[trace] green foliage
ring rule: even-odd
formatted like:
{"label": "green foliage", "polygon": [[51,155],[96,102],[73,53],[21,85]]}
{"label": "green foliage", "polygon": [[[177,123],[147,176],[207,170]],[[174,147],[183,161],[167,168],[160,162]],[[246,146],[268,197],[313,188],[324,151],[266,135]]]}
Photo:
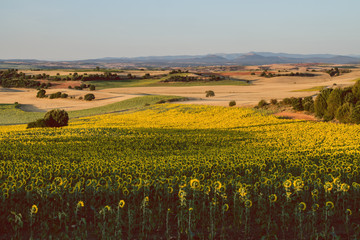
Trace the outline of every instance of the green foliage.
{"label": "green foliage", "polygon": [[350,103],[345,103],[337,109],[335,116],[337,120],[342,123],[348,123],[352,122],[351,114],[352,112],[352,108],[353,108]]}
{"label": "green foliage", "polygon": [[55,92],[57,93],[53,93],[49,95],[49,97],[50,99],[61,98],[62,94],[61,92]]}
{"label": "green foliage", "polygon": [[302,99],[301,97],[297,98],[291,98],[291,106],[292,106],[294,110],[299,111],[300,111],[304,110],[303,106]]}
{"label": "green foliage", "polygon": [[38,91],[36,97],[39,98],[44,98],[46,95],[46,91],[43,89],[42,89]]}
{"label": "green foliage", "polygon": [[48,127],[44,119],[39,119],[33,122],[28,123],[27,128],[41,128]]}
{"label": "green foliage", "polygon": [[355,98],[355,99],[360,100],[360,80],[358,80],[354,85],[352,88],[352,92]]}
{"label": "green foliage", "polygon": [[312,97],[310,96],[306,97],[305,97],[303,101],[303,104],[304,110],[312,113],[315,111],[314,108],[314,101]]}
{"label": "green foliage", "polygon": [[95,85],[90,85],[89,88],[90,91],[94,91],[96,89]]}
{"label": "green foliage", "polygon": [[50,111],[45,114],[44,119],[45,122],[47,127],[58,127],[67,126],[68,124],[69,117],[67,112],[65,110],[55,109]]}
{"label": "green foliage", "polygon": [[271,99],[270,102],[272,105],[276,105],[278,103],[277,99]]}
{"label": "green foliage", "polygon": [[236,105],[236,101],[233,100],[229,102],[229,106],[231,107]]}
{"label": "green foliage", "polygon": [[351,115],[350,114],[351,122],[353,123],[360,124],[360,103],[357,103],[355,107],[352,108]]}
{"label": "green foliage", "polygon": [[62,93],[61,96],[61,98],[68,98],[68,94],[64,93]]}
{"label": "green foliage", "polygon": [[335,116],[335,114],[337,110],[342,104],[342,90],[338,88],[337,88],[332,91],[327,99],[327,108],[324,117],[328,120],[332,120]]}
{"label": "green foliage", "polygon": [[258,104],[258,107],[261,108],[262,108],[268,105],[269,104],[265,101],[267,100],[260,100]]}
{"label": "green foliage", "polygon": [[89,101],[91,101],[95,99],[95,95],[90,93],[88,95],[87,93],[84,97],[84,100]]}
{"label": "green foliage", "polygon": [[214,91],[210,90],[206,90],[208,91],[205,91],[206,95],[206,97],[214,97],[215,95]]}
{"label": "green foliage", "polygon": [[327,99],[331,93],[332,91],[332,89],[328,88],[323,90],[317,96],[315,100],[314,105],[315,115],[320,118],[321,118],[325,115],[327,108]]}

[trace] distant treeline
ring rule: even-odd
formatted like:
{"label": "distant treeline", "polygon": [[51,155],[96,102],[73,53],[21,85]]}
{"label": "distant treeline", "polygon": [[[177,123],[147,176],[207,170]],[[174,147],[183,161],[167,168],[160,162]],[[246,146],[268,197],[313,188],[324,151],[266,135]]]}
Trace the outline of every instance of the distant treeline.
{"label": "distant treeline", "polygon": [[[32,80],[31,76],[28,76],[21,72],[19,74],[17,69],[8,69],[10,70],[0,71],[0,84],[2,87],[9,88],[18,88],[22,87],[27,88],[37,88],[42,86],[42,84],[38,81]],[[45,84],[43,84],[43,87],[44,87],[48,86]]]}
{"label": "distant treeline", "polygon": [[193,76],[170,76],[170,77],[166,79],[161,81],[162,82],[195,82],[199,81],[203,82],[210,81],[219,81],[224,80],[224,77],[222,76],[211,75],[207,76],[199,74],[201,76],[202,76],[201,78]]}
{"label": "distant treeline", "polygon": [[275,74],[270,72],[268,73],[267,71],[263,71],[260,75],[260,76],[269,78],[274,77],[290,76],[307,77],[312,77],[316,76],[316,74],[308,73],[298,73],[300,72],[293,73],[293,72],[285,74]]}

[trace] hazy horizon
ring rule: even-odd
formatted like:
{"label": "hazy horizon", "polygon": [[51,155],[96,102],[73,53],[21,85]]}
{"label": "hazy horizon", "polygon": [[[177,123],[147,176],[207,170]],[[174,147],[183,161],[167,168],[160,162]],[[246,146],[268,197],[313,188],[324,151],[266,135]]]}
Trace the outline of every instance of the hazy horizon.
{"label": "hazy horizon", "polygon": [[76,60],[112,57],[118,58],[125,57],[194,55],[225,53],[270,52],[296,54],[315,54],[360,55],[360,30],[358,24],[360,17],[356,10],[360,8],[360,1],[352,0],[343,1],[342,4],[334,0],[303,1],[225,0],[221,2],[212,0],[185,1],[180,2],[160,0],[150,1],[141,0],[125,1],[105,0],[101,2],[92,0],[79,0],[75,1],[65,0],[60,2],[40,0],[31,1],[21,0],[4,0],[0,12],[0,26],[2,30],[0,41],[0,59]]}

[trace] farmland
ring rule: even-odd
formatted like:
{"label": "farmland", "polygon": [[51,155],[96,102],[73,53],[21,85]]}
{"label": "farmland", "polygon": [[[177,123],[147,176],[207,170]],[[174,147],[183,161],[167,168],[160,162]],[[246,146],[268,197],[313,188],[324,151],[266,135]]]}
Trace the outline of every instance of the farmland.
{"label": "farmland", "polygon": [[230,239],[236,236],[249,239],[271,238],[290,239],[301,239],[358,236],[360,223],[359,126],[340,124],[280,119],[251,109],[192,105],[162,104],[139,108],[135,111],[94,116],[71,120],[68,127],[51,129],[25,129],[26,125],[0,126],[0,146],[1,160],[0,171],[0,183],[2,198],[0,209],[0,232],[9,232],[3,238],[21,236],[39,238],[49,237],[65,239],[83,238],[144,238]]}

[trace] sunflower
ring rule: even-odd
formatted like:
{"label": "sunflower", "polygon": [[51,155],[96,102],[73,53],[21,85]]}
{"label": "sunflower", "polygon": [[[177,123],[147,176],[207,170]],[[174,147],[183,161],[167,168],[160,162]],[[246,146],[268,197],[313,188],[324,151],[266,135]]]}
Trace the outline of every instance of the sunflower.
{"label": "sunflower", "polygon": [[312,207],[312,211],[315,212],[319,209],[319,204],[313,204]]}
{"label": "sunflower", "polygon": [[222,185],[220,181],[216,181],[214,184],[214,188],[218,191],[221,189]]}
{"label": "sunflower", "polygon": [[344,192],[347,192],[350,188],[350,186],[348,184],[344,183],[342,183],[340,188],[342,188],[340,189]]}
{"label": "sunflower", "polygon": [[190,182],[190,187],[193,189],[198,189],[200,186],[200,181],[197,179],[191,179]]}
{"label": "sunflower", "polygon": [[328,201],[327,200],[326,205],[327,210],[330,210],[334,208],[334,203],[330,201]]}
{"label": "sunflower", "polygon": [[77,204],[78,209],[80,207],[84,207],[84,202],[83,201],[79,201]]}
{"label": "sunflower", "polygon": [[286,188],[290,188],[292,184],[293,183],[289,180],[285,180],[287,181],[284,181],[283,186]]}
{"label": "sunflower", "polygon": [[277,201],[277,195],[276,194],[272,194],[268,196],[270,197],[269,198],[270,202],[274,203],[275,202]]}
{"label": "sunflower", "polygon": [[38,211],[38,207],[36,205],[32,205],[30,212],[32,214],[36,214]]}
{"label": "sunflower", "polygon": [[345,214],[349,216],[352,215],[352,211],[350,209],[346,209],[345,213],[347,213]]}
{"label": "sunflower", "polygon": [[330,182],[325,182],[324,187],[326,192],[330,192],[332,190],[333,186],[334,185]]}
{"label": "sunflower", "polygon": [[246,208],[251,208],[252,206],[252,201],[248,199],[247,199],[244,204]]}
{"label": "sunflower", "polygon": [[118,208],[123,208],[125,205],[125,201],[124,200],[120,200],[118,206],[120,207]]}
{"label": "sunflower", "polygon": [[298,209],[301,211],[305,211],[306,209],[306,204],[304,202],[300,202],[298,206]]}
{"label": "sunflower", "polygon": [[229,210],[229,205],[228,204],[224,204],[223,207],[223,211],[225,212]]}

